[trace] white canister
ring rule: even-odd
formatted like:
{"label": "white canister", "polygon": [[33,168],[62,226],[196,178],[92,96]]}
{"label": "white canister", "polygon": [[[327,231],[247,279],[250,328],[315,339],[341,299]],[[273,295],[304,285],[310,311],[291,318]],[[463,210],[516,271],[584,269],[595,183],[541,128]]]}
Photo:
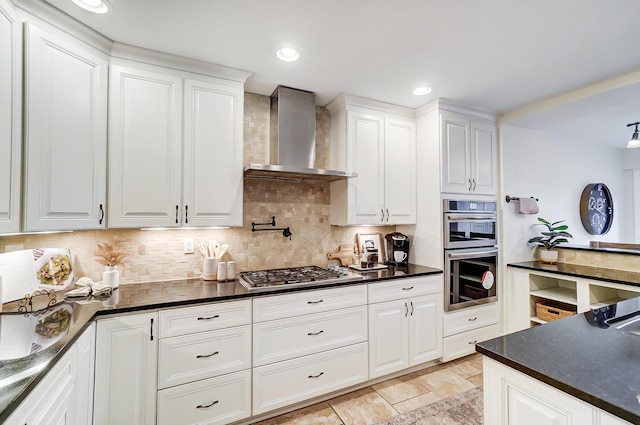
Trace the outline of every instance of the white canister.
{"label": "white canister", "polygon": [[227,275],[227,280],[235,280],[236,278],[236,265],[235,261],[228,261],[227,264],[227,270],[226,277]]}
{"label": "white canister", "polygon": [[217,279],[218,267],[220,260],[219,258],[203,258],[203,276],[202,274],[203,280],[209,281]]}
{"label": "white canister", "polygon": [[103,283],[110,286],[115,289],[119,287],[119,271],[115,267],[117,266],[105,266],[105,270],[103,273]]}
{"label": "white canister", "polygon": [[222,282],[226,280],[227,278],[227,266],[226,262],[220,262],[218,263],[217,274],[217,280]]}

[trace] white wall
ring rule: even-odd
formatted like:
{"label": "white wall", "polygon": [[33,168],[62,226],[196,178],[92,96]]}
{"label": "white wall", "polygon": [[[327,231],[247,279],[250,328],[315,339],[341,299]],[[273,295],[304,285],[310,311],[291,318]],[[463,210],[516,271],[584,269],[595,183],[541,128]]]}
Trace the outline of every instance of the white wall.
{"label": "white wall", "polygon": [[[623,171],[624,149],[604,148],[585,145],[578,140],[570,139],[530,129],[504,124],[499,128],[502,154],[502,195],[500,201],[503,225],[501,246],[505,263],[530,260],[533,256],[533,251],[526,242],[530,237],[538,234],[542,227],[533,225],[539,216],[551,221],[565,220],[573,237],[569,244],[586,245],[592,240],[619,242],[633,242],[633,230],[632,221],[629,217],[633,210],[629,183],[630,173]],[[611,229],[606,235],[598,236],[589,235],[583,228],[579,213],[579,202],[582,191],[588,183],[606,183],[612,194],[614,205],[614,219]],[[536,215],[522,215],[517,213],[517,202],[507,204],[504,200],[505,195],[520,197],[534,196],[539,199],[540,212]]]}

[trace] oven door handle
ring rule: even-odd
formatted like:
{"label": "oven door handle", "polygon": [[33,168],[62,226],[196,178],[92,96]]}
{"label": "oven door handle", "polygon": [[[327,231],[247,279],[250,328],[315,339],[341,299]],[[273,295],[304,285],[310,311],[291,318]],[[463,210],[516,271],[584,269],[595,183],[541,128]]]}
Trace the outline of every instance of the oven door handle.
{"label": "oven door handle", "polygon": [[471,252],[457,253],[448,252],[447,257],[453,259],[458,259],[475,258],[489,256],[498,254],[498,249],[491,250],[484,250]]}
{"label": "oven door handle", "polygon": [[494,221],[498,219],[495,215],[491,214],[492,215],[448,215],[447,218],[448,221]]}

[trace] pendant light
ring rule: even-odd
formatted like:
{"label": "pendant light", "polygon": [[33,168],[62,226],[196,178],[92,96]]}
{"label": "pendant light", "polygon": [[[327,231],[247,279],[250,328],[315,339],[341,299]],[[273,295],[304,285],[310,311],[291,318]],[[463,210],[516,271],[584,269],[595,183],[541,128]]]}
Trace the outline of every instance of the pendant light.
{"label": "pendant light", "polygon": [[635,129],[633,134],[626,147],[627,148],[640,148],[640,143],[639,136],[638,125],[640,125],[640,122],[634,122],[636,123],[631,123],[627,124],[627,127],[635,126]]}

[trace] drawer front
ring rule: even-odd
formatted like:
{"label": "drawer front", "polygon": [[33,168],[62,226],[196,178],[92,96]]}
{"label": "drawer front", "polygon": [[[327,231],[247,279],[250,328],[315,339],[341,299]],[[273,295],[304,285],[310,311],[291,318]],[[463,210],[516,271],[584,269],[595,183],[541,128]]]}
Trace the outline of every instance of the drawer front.
{"label": "drawer front", "polygon": [[448,313],[444,315],[443,325],[444,337],[448,336],[498,323],[498,308],[497,303],[487,305],[475,308],[464,309],[460,311],[452,313]]}
{"label": "drawer front", "polygon": [[498,336],[498,325],[491,325],[483,328],[476,329],[444,338],[443,347],[443,361],[448,361],[471,354],[475,352],[475,344]]}
{"label": "drawer front", "polygon": [[165,388],[197,380],[237,371],[251,367],[251,326],[245,326],[163,339],[159,340],[158,369],[158,388]]}
{"label": "drawer front", "polygon": [[255,324],[253,328],[253,335],[254,367],[302,356],[357,343],[367,341],[367,306],[360,306],[351,308],[259,323]]}
{"label": "drawer front", "polygon": [[227,424],[251,416],[251,375],[249,369],[215,378],[203,380],[192,383],[158,391],[157,400],[158,409],[157,420],[157,425],[190,424]]}
{"label": "drawer front", "polygon": [[223,302],[198,306],[165,310],[160,311],[159,316],[159,337],[162,338],[189,334],[199,332],[203,332],[228,327],[244,325],[251,323],[251,301],[245,300],[243,301]]}
{"label": "drawer front", "polygon": [[321,290],[310,291],[253,299],[253,319],[254,323],[291,317],[363,305],[367,303],[367,285],[363,284],[355,284],[352,286]]}
{"label": "drawer front", "polygon": [[417,296],[441,292],[443,291],[443,278],[441,274],[412,278],[406,278],[393,280],[389,280],[371,284],[368,287],[368,296],[369,304],[380,302],[402,299]]}
{"label": "drawer front", "polygon": [[255,368],[253,370],[254,395],[253,400],[253,414],[255,415],[298,402],[366,381],[368,378],[367,343],[358,344],[300,358]]}

